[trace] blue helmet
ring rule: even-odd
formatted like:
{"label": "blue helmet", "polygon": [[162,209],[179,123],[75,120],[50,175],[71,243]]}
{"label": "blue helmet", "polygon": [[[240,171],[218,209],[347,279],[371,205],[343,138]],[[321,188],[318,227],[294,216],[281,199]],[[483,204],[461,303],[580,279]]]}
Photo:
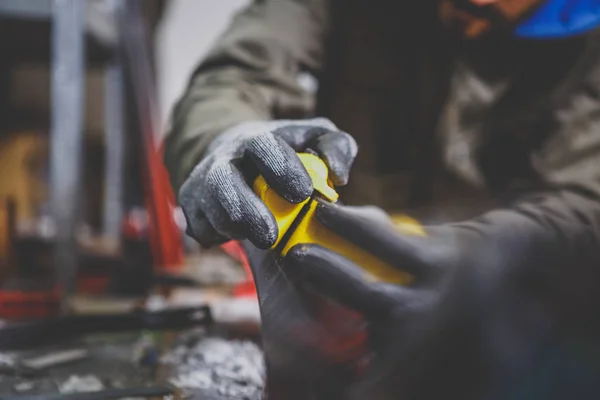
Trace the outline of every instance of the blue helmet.
{"label": "blue helmet", "polygon": [[519,37],[533,39],[549,39],[564,38],[585,33],[597,27],[600,27],[600,0],[547,0],[529,17],[517,26],[515,30],[515,35]]}

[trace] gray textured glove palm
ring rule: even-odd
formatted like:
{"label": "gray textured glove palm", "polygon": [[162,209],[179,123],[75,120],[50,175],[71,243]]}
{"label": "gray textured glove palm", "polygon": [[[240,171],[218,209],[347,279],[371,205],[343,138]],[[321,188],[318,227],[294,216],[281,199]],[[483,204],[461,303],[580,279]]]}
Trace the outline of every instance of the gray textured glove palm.
{"label": "gray textured glove palm", "polygon": [[329,167],[334,184],[343,185],[347,183],[349,172],[357,152],[356,142],[349,134],[339,131],[333,123],[327,119],[292,120],[245,122],[222,133],[211,143],[202,159],[182,186],[179,193],[179,202],[186,217],[188,229],[187,233],[204,246],[216,245],[232,239],[249,239],[255,246],[265,249],[273,245],[278,235],[275,219],[266,206],[251,189],[251,182],[259,174],[263,175],[270,186],[289,202],[300,203],[313,193],[312,181],[295,152],[310,149],[316,151]]}

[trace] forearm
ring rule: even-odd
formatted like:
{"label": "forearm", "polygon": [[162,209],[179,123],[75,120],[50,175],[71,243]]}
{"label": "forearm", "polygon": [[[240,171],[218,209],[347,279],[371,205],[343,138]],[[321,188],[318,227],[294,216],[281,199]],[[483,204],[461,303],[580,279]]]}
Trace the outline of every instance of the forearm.
{"label": "forearm", "polygon": [[[174,109],[171,128],[165,142],[165,162],[170,174],[173,187],[177,190],[200,159],[209,143],[221,132],[239,123],[250,120],[265,120],[271,118],[271,112],[265,99],[261,99],[260,91],[244,80],[236,77],[237,71],[220,71],[216,74],[208,74],[197,76],[186,94]],[[247,101],[240,101],[241,97]],[[226,75],[232,75],[229,79]]]}
{"label": "forearm", "polygon": [[242,122],[278,118],[297,118],[306,116],[312,111],[314,100],[312,94],[305,91],[298,83],[298,75],[305,70],[315,71],[320,67],[325,21],[326,0],[305,0],[300,2],[284,0],[266,0],[253,2],[248,8],[235,17],[232,24],[194,74],[185,94],[175,108],[172,118],[172,125],[165,144],[165,161],[171,176],[173,186],[176,192],[202,156],[207,146],[219,133]]}
{"label": "forearm", "polygon": [[[484,238],[483,245],[470,251],[494,260],[509,264],[505,269],[515,281],[527,282],[529,293],[562,314],[563,321],[587,321],[588,316],[599,315],[600,307],[600,198],[594,193],[581,185],[559,187],[523,197],[508,207],[491,211],[467,222],[456,224],[465,231]],[[490,281],[491,288],[497,283]]]}
{"label": "forearm", "polygon": [[[589,279],[596,284],[600,283],[600,219],[600,196],[583,186],[576,185],[574,186],[564,186],[549,192],[530,196],[515,204],[514,210],[522,216],[531,220],[540,236],[540,251],[545,249],[548,255],[548,263],[556,262],[551,257],[564,257],[565,265],[573,264],[596,266],[585,270],[588,276],[568,276],[583,285]],[[596,294],[600,296],[600,290]]]}

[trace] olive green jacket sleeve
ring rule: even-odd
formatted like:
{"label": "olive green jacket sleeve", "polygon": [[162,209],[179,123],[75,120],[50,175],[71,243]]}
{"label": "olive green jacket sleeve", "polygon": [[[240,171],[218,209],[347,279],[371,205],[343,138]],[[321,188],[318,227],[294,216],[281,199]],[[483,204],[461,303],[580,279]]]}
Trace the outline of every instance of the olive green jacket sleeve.
{"label": "olive green jacket sleeve", "polygon": [[295,118],[308,116],[314,105],[314,95],[303,89],[299,82],[299,75],[304,72],[316,73],[321,68],[325,38],[328,28],[328,0],[255,0],[252,4],[235,16],[226,32],[222,35],[192,76],[185,93],[176,105],[172,115],[171,126],[165,142],[165,162],[170,175],[173,188],[177,192],[191,171],[199,161],[209,143],[224,130],[245,121],[278,118]]}

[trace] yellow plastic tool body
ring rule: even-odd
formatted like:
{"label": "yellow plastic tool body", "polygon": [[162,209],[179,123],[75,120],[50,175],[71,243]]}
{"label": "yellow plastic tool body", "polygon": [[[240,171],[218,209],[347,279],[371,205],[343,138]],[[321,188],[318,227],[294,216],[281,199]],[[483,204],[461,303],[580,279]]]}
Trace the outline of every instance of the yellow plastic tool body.
{"label": "yellow plastic tool body", "polygon": [[[254,190],[268,207],[276,218],[279,231],[278,239],[272,248],[277,249],[284,255],[295,245],[301,243],[318,244],[342,255],[364,269],[371,279],[399,284],[409,284],[412,276],[402,272],[378,258],[336,234],[321,224],[315,216],[315,212],[319,201],[337,202],[338,195],[328,177],[328,170],[326,164],[314,154],[300,153],[298,155],[312,179],[315,193],[304,202],[296,204],[288,202],[277,194],[274,189],[270,188],[262,176],[258,177],[254,183]],[[424,231],[419,223],[407,217],[396,221],[399,229],[407,234],[424,235]]]}

